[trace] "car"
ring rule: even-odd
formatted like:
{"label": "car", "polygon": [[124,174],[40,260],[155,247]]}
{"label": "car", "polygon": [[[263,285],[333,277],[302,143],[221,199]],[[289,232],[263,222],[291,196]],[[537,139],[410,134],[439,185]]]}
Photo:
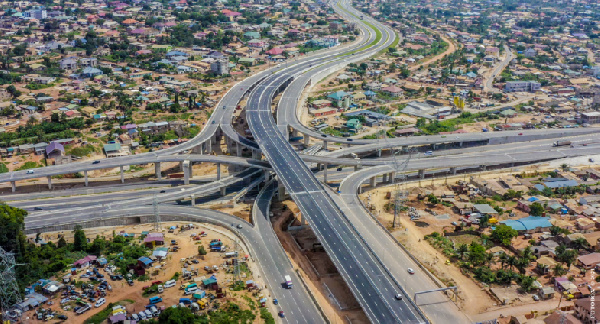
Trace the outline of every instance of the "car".
{"label": "car", "polygon": [[586,143],[581,144],[584,146],[585,146],[589,145]]}
{"label": "car", "polygon": [[161,190],[160,193],[166,193],[166,191],[165,190]]}
{"label": "car", "polygon": [[43,208],[41,207],[34,207],[34,210],[43,210]]}
{"label": "car", "polygon": [[57,318],[61,320],[66,320],[69,318],[65,315],[58,315]]}
{"label": "car", "polygon": [[223,106],[224,111],[226,108],[226,106]]}
{"label": "car", "polygon": [[428,151],[423,154],[426,156],[433,156],[433,151]]}
{"label": "car", "polygon": [[273,303],[274,305],[278,305],[278,300],[277,299],[273,299]]}
{"label": "car", "polygon": [[131,320],[132,319],[137,322],[140,320],[139,316],[136,314],[132,314],[131,316]]}
{"label": "car", "polygon": [[321,134],[322,137],[326,138],[328,136],[325,134]]}
{"label": "car", "polygon": [[396,300],[402,300],[403,298],[401,294],[396,294],[395,297]]}
{"label": "car", "polygon": [[142,311],[141,310],[138,314],[141,320],[145,320],[147,319],[146,314]]}
{"label": "car", "polygon": [[194,259],[192,259],[191,262],[195,264],[198,264],[200,262],[198,260]]}
{"label": "car", "polygon": [[243,228],[242,227],[241,223],[240,225],[239,223],[236,227],[239,229]]}
{"label": "car", "polygon": [[283,311],[279,311],[278,314],[279,317],[284,318],[285,316],[284,312]]}
{"label": "car", "polygon": [[338,167],[337,170],[338,171],[342,171],[343,170],[342,167]]}
{"label": "car", "polygon": [[97,160],[92,163],[93,164],[98,164],[102,161],[99,160]]}
{"label": "car", "polygon": [[535,301],[539,301],[539,296],[537,295],[533,295],[534,302]]}
{"label": "car", "polygon": [[214,119],[211,123],[211,124],[215,124],[215,123]]}
{"label": "car", "polygon": [[519,136],[522,136],[524,134],[522,133],[518,133]]}
{"label": "car", "polygon": [[34,170],[27,170],[26,174],[34,174],[35,173]]}
{"label": "car", "polygon": [[411,275],[415,273],[415,272],[412,268],[408,268],[407,270],[410,275],[411,273]]}
{"label": "car", "polygon": [[350,138],[347,139],[348,142],[352,142],[354,140]]}
{"label": "car", "polygon": [[134,284],[133,280],[129,279],[127,281],[129,285],[129,286],[133,286]]}
{"label": "car", "polygon": [[592,158],[589,158],[589,162],[594,162],[596,161]]}

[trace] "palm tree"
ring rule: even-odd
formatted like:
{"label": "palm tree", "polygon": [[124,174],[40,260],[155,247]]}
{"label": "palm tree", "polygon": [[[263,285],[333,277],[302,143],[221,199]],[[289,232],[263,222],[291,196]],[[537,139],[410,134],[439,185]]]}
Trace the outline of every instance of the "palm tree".
{"label": "palm tree", "polygon": [[557,263],[553,268],[553,272],[555,277],[558,277],[563,275],[567,273],[566,272],[562,265],[559,263]]}
{"label": "palm tree", "polygon": [[457,254],[460,255],[460,259],[463,260],[464,256],[465,253],[468,252],[468,247],[467,245],[463,243],[464,244],[460,244],[457,250]]}

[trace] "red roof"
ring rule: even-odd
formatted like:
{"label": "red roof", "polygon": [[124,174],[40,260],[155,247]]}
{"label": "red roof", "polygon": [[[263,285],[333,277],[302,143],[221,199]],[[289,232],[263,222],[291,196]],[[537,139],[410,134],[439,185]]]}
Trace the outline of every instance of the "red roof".
{"label": "red roof", "polygon": [[266,52],[266,54],[271,55],[281,55],[283,52],[284,51],[280,48],[274,48]]}

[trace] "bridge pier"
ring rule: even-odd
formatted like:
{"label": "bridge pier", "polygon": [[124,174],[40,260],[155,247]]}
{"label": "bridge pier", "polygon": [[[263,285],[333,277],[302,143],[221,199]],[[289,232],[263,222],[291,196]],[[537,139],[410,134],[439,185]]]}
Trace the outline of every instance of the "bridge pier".
{"label": "bridge pier", "polygon": [[292,129],[292,137],[297,137],[300,135],[298,135],[299,133],[297,129]]}
{"label": "bridge pier", "polygon": [[461,142],[463,141],[459,142],[459,147],[463,147],[463,142]]}
{"label": "bridge pier", "polygon": [[183,160],[182,166],[184,173],[184,185],[189,185],[189,182],[192,171],[192,165],[190,161],[189,160],[185,160],[184,162]]}
{"label": "bridge pier", "polygon": [[161,166],[160,162],[156,162],[155,165],[155,176],[157,180],[161,180],[162,179]]}
{"label": "bridge pier", "polygon": [[51,191],[52,187],[52,180],[51,176],[47,176],[48,185],[48,189],[50,189]]}
{"label": "bridge pier", "polygon": [[327,146],[328,142],[324,140],[323,143],[323,149],[326,150],[327,150]]}
{"label": "bridge pier", "polygon": [[395,174],[396,176],[395,172],[390,172],[388,176],[389,180],[390,183],[393,184],[395,183]]}
{"label": "bridge pier", "polygon": [[126,182],[124,180],[124,166],[120,166],[120,177],[121,183],[122,183]]}
{"label": "bridge pier", "polygon": [[375,175],[374,177],[370,178],[370,186],[374,188],[375,186],[376,188],[377,179]]}
{"label": "bridge pier", "polygon": [[383,174],[382,179],[382,183],[386,183],[388,181],[387,177],[388,179],[388,174]]}
{"label": "bridge pier", "polygon": [[84,184],[87,188],[88,184],[88,171],[86,171],[88,170],[84,171]]}
{"label": "bridge pier", "polygon": [[457,174],[457,170],[456,167],[452,167],[451,166],[450,171],[453,175],[456,175]]}
{"label": "bridge pier", "polygon": [[283,201],[285,198],[285,186],[281,183],[279,183],[278,188],[278,199],[279,201]]}
{"label": "bridge pier", "polygon": [[304,145],[307,146],[309,145],[310,141],[310,137],[306,134],[304,136]]}
{"label": "bridge pier", "polygon": [[220,191],[221,196],[226,196],[226,187],[222,187],[221,186]]}
{"label": "bridge pier", "polygon": [[403,145],[402,148],[402,152],[407,153],[408,151],[408,145]]}
{"label": "bridge pier", "polygon": [[327,184],[327,172],[328,166],[325,162],[323,165],[324,175],[324,183]]}
{"label": "bridge pier", "polygon": [[12,193],[16,192],[16,183],[15,181],[11,181],[12,192],[14,192]]}
{"label": "bridge pier", "polygon": [[212,152],[212,137],[207,141],[205,142],[206,148],[206,152],[207,154],[211,154]]}
{"label": "bridge pier", "polygon": [[191,199],[191,206],[195,206],[195,195],[193,194],[192,193],[190,197]]}
{"label": "bridge pier", "polygon": [[241,146],[240,144],[236,142],[235,144],[236,148],[236,156],[239,157],[242,155],[242,151]]}
{"label": "bridge pier", "polygon": [[221,180],[221,163],[217,163],[216,165],[217,169],[217,181]]}
{"label": "bridge pier", "polygon": [[419,179],[424,179],[425,177],[424,170],[422,169],[420,170],[418,170],[418,175]]}
{"label": "bridge pier", "polygon": [[380,158],[382,155],[382,149],[378,149],[377,152],[377,156]]}

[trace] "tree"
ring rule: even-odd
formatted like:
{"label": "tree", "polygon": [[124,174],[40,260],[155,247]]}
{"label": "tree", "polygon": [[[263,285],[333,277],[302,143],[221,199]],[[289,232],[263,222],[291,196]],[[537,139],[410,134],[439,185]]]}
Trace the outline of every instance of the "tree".
{"label": "tree", "polygon": [[57,243],[57,245],[59,248],[63,248],[63,247],[67,246],[67,243],[65,239],[64,240],[64,236],[61,235]]}
{"label": "tree", "polygon": [[158,323],[165,324],[177,324],[198,323],[199,316],[193,314],[189,308],[185,307],[169,307],[161,313],[158,319]]}
{"label": "tree", "polygon": [[570,234],[570,230],[569,232],[568,230],[554,225],[550,227],[550,231],[551,235],[556,236],[560,234],[564,234],[566,235]]}
{"label": "tree", "polygon": [[463,259],[465,254],[469,251],[469,246],[468,248],[467,244],[464,243],[459,245],[457,251],[456,251],[458,255],[459,255],[461,260]]}
{"label": "tree", "polygon": [[499,225],[492,231],[491,236],[492,240],[505,246],[510,246],[511,244],[512,239],[518,235],[517,231],[511,227],[506,225]]}
{"label": "tree", "polygon": [[469,247],[469,261],[474,265],[481,265],[485,263],[486,261],[486,250],[484,246],[475,242],[472,242]]}
{"label": "tree", "polygon": [[532,276],[521,276],[520,281],[520,285],[521,289],[525,292],[527,292],[531,291],[534,287],[534,283],[536,280],[536,278]]}
{"label": "tree", "polygon": [[199,255],[202,255],[203,256],[207,254],[207,252],[204,247],[205,246],[202,245],[198,246],[198,251]]}
{"label": "tree", "polygon": [[74,239],[73,250],[76,251],[86,251],[87,245],[87,239],[85,233],[82,228],[81,225],[76,225],[73,231],[74,235]]}
{"label": "tree", "polygon": [[537,216],[542,216],[545,210],[543,206],[539,203],[538,202],[534,202],[534,203],[530,205],[530,215]]}
{"label": "tree", "polygon": [[439,203],[439,201],[437,197],[433,194],[429,194],[427,197],[429,203],[434,205]]}
{"label": "tree", "polygon": [[567,273],[567,272],[560,263],[557,263],[553,268],[552,270],[555,277],[558,277],[563,275]]}
{"label": "tree", "polygon": [[575,249],[586,249],[590,247],[590,245],[586,239],[582,237],[576,239],[571,242],[571,246]]}

